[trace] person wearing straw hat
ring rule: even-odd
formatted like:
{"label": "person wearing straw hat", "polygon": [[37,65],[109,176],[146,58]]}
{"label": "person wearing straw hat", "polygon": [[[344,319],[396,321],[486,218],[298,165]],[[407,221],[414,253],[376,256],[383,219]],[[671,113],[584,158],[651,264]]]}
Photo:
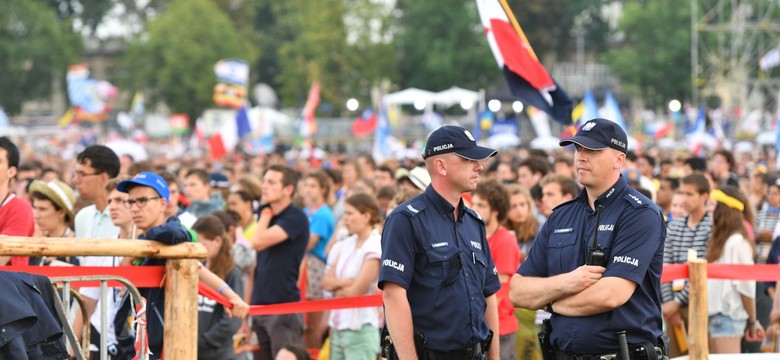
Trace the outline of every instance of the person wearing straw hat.
{"label": "person wearing straw hat", "polygon": [[[29,187],[29,193],[32,199],[34,220],[42,235],[46,237],[60,237],[62,238],[73,237],[73,224],[74,214],[73,210],[76,199],[75,194],[71,187],[59,180],[54,180],[47,183],[40,180],[34,180]],[[30,260],[31,264],[49,264],[51,259],[34,258]],[[78,258],[58,258],[57,260],[64,261],[75,265],[79,264]]]}

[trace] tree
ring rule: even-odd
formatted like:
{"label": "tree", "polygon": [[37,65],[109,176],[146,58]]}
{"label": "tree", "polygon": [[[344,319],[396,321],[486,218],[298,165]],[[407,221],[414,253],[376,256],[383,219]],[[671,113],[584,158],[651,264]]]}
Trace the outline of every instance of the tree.
{"label": "tree", "polygon": [[155,13],[162,8],[164,0],[148,0],[144,1],[132,0],[46,0],[47,5],[56,12],[60,19],[65,20],[72,21],[79,26],[71,27],[72,31],[89,35],[95,35],[95,31],[105,18],[110,12],[124,21],[124,25],[127,26],[132,22],[141,26]]}
{"label": "tree", "polygon": [[131,89],[149,90],[150,99],[153,103],[161,101],[167,104],[173,111],[186,113],[192,118],[199,116],[202,111],[212,106],[212,89],[216,82],[213,67],[218,60],[228,58],[240,58],[252,63],[256,60],[256,53],[247,39],[240,36],[226,14],[212,0],[173,0],[168,9],[148,24],[148,31],[133,42],[123,60],[128,71],[121,81]]}
{"label": "tree", "polygon": [[397,41],[399,57],[400,86],[405,87],[418,87],[434,91],[443,90],[454,85],[469,88],[482,88],[494,84],[502,78],[488,45],[474,1],[432,0],[421,1],[409,0],[398,0],[397,7],[400,14]]}
{"label": "tree", "polygon": [[77,59],[82,47],[79,37],[70,32],[71,23],[67,21],[60,21],[52,10],[39,2],[24,0],[9,0],[4,2],[3,9],[0,13],[0,89],[4,89],[0,101],[0,105],[11,115],[19,112],[23,101],[44,98],[51,95],[54,78],[64,79],[65,70],[69,64]]}
{"label": "tree", "polygon": [[624,41],[620,46],[608,52],[602,59],[605,63],[609,64],[611,71],[620,78],[626,91],[643,100],[648,106],[660,106],[670,99],[681,99],[690,98],[691,51],[690,16],[690,3],[671,0],[659,0],[640,3],[629,3],[625,5],[623,17],[620,22],[620,30],[624,35]]}
{"label": "tree", "polygon": [[538,0],[534,1],[522,0],[507,0],[509,4],[535,51],[545,64],[549,66],[552,62],[559,61],[573,60],[576,52],[576,19],[580,19],[580,25],[585,33],[586,49],[587,53],[598,53],[606,49],[606,24],[601,15],[601,6],[608,1],[602,0],[581,0],[577,1],[557,0]]}
{"label": "tree", "polygon": [[342,104],[347,97],[368,98],[371,87],[384,79],[396,80],[396,56],[392,35],[393,30],[392,11],[384,1],[370,0],[295,0],[287,1],[253,0],[255,14],[253,38],[261,52],[254,69],[258,80],[269,84],[279,92],[283,104],[289,106],[302,106],[312,81],[320,81],[323,103]]}
{"label": "tree", "polygon": [[344,12],[344,2],[339,0],[289,0],[285,2],[287,7],[284,11],[285,16],[279,19],[278,24],[287,29],[296,29],[291,40],[280,45],[278,51],[280,71],[275,80],[280,85],[279,90],[283,103],[287,105],[301,105],[312,82],[319,81],[321,85],[321,95],[324,102],[335,102],[345,98],[347,85],[346,76],[351,69],[350,54],[346,40],[346,31],[343,20]]}

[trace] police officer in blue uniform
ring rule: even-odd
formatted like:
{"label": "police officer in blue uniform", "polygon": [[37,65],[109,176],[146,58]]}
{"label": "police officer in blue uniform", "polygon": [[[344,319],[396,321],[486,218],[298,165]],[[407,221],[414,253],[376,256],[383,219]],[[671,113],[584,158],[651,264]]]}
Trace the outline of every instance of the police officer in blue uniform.
{"label": "police officer in blue uniform", "polygon": [[499,359],[498,335],[498,318],[496,293],[501,287],[488,246],[483,219],[474,211],[464,206],[461,194],[475,190],[483,167],[482,160],[495,155],[495,150],[479,146],[470,132],[458,126],[442,126],[429,136],[423,157],[432,183],[423,193],[396,207],[386,220],[382,236],[382,254],[378,286],[383,289],[386,323],[389,336],[385,336],[383,350],[388,350],[386,356],[395,359],[470,359]]}
{"label": "police officer in blue uniform", "polygon": [[652,201],[629,186],[621,174],[627,151],[627,135],[615,122],[599,118],[584,123],[574,137],[560,141],[561,146],[575,144],[575,166],[579,182],[584,186],[578,197],[555,208],[548,220],[540,230],[528,256],[511,280],[510,299],[515,306],[531,309],[543,308],[552,313],[545,339],[540,332],[540,340],[550,341],[542,344],[546,359],[599,359],[621,354],[617,359],[624,359],[626,348],[630,359],[658,359],[663,357],[664,347],[660,294],[663,249],[666,230],[661,212]]}

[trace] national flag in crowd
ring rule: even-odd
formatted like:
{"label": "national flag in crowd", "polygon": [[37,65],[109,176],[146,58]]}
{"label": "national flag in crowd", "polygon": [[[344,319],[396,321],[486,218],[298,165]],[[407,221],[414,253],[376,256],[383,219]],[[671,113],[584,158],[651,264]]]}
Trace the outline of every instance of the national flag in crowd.
{"label": "national flag in crowd", "polygon": [[479,141],[481,140],[483,132],[487,134],[492,126],[495,116],[493,112],[488,109],[484,108],[483,110],[478,112],[476,121],[472,133],[476,140]]}
{"label": "national flag in crowd", "polygon": [[236,115],[236,119],[237,135],[239,139],[252,132],[251,126],[250,125],[248,111],[246,104],[237,111]]}
{"label": "national flag in crowd", "polygon": [[208,140],[210,157],[213,160],[217,160],[222,158],[235,148],[239,141],[238,132],[236,121],[224,121],[221,125],[217,132],[211,135]]}
{"label": "national flag in crowd", "polygon": [[611,92],[607,91],[605,95],[604,104],[604,111],[601,111],[600,116],[608,120],[610,120],[616,123],[628,134],[628,130],[624,118],[617,102]]}
{"label": "national flag in crowd", "polygon": [[508,83],[510,91],[521,100],[548,113],[557,121],[565,125],[571,124],[573,102],[566,93],[552,78],[539,60],[505,0],[476,0],[482,23],[492,52]]}
{"label": "national flag in crowd", "polygon": [[170,115],[170,123],[171,133],[175,135],[183,135],[187,133],[189,129],[189,115],[182,113],[176,113]]}
{"label": "national flag in crowd", "polygon": [[301,122],[299,130],[299,134],[302,139],[309,138],[315,135],[317,131],[317,121],[316,123],[315,113],[320,101],[320,93],[319,82],[315,81],[311,86],[307,99],[302,112]]}
{"label": "national flag in crowd", "polygon": [[377,125],[375,131],[375,135],[372,153],[373,157],[376,162],[380,162],[390,156],[392,152],[390,141],[391,135],[391,129],[386,106],[380,96],[380,109],[377,115]]}
{"label": "national flag in crowd", "polygon": [[135,115],[140,116],[144,114],[145,110],[145,98],[142,92],[138,91],[134,95],[131,102],[130,111]]}
{"label": "national flag in crowd", "polygon": [[580,125],[589,120],[600,117],[599,113],[599,109],[596,101],[594,96],[590,90],[586,90],[585,94],[582,101],[583,107],[582,115],[579,119],[579,123]]}
{"label": "national flag in crowd", "polygon": [[352,132],[354,136],[360,137],[364,137],[369,135],[374,132],[377,126],[377,115],[372,109],[368,108],[363,111],[359,117],[355,119],[352,125]]}

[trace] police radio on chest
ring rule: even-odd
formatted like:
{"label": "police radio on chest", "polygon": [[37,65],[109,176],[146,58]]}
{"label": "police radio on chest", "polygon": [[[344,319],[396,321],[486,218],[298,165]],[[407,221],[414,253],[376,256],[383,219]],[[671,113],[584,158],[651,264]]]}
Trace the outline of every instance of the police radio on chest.
{"label": "police radio on chest", "polygon": [[602,207],[601,205],[597,205],[596,212],[596,223],[594,227],[594,233],[592,242],[590,247],[589,247],[586,259],[586,265],[595,266],[599,266],[606,267],[606,255],[604,251],[600,245],[597,240],[598,230],[600,219],[600,211]]}

